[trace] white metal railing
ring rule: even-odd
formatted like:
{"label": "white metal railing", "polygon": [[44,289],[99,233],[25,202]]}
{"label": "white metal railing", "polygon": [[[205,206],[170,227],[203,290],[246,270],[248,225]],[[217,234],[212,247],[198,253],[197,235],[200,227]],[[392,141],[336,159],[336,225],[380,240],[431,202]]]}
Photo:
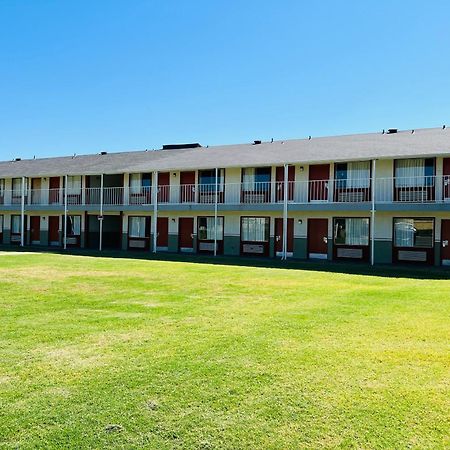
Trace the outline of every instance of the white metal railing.
{"label": "white metal railing", "polygon": [[[426,177],[396,177],[376,178],[374,186],[371,179],[351,180],[333,180],[289,181],[286,188],[287,202],[295,204],[324,203],[371,203],[373,187],[376,203],[427,203],[450,202],[450,176],[428,176]],[[206,184],[163,185],[157,187],[157,204],[215,204],[216,200],[218,204],[260,204],[283,203],[285,193],[284,182],[275,181],[271,182],[253,182]],[[107,206],[148,205],[153,204],[153,194],[152,187],[104,187],[103,192],[103,205]],[[55,189],[31,189],[26,192],[24,200],[25,205],[64,205],[65,195],[64,187]],[[67,190],[67,205],[72,206],[99,206],[101,202],[101,188],[76,188]],[[21,205],[22,192],[3,189],[0,193],[0,205]]]}

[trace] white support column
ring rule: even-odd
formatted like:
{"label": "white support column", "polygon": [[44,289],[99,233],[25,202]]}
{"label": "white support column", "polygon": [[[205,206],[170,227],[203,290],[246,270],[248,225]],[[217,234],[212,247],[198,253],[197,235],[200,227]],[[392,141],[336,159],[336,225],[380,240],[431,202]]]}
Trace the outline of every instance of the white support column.
{"label": "white support column", "polygon": [[217,221],[218,207],[218,168],[216,168],[215,171],[215,195],[214,216],[214,256],[217,256]]}
{"label": "white support column", "polygon": [[152,184],[153,188],[153,228],[152,226],[153,232],[153,253],[157,253],[157,236],[158,232],[157,227],[158,202],[158,172],[154,170]]}
{"label": "white support column", "polygon": [[25,177],[22,177],[21,188],[21,237],[20,246],[24,248],[25,240],[25,210]]}
{"label": "white support column", "polygon": [[284,166],[284,182],[283,186],[284,190],[283,195],[283,231],[282,250],[283,248],[282,255],[283,253],[282,259],[287,261],[287,234],[288,212],[288,166],[286,163]]}
{"label": "white support column", "polygon": [[101,174],[100,193],[100,205],[99,226],[99,251],[102,251],[103,245],[103,192],[104,178],[103,174]]}
{"label": "white support column", "polygon": [[372,173],[371,188],[372,196],[371,194],[372,199],[371,212],[371,222],[370,226],[371,234],[371,263],[372,267],[375,263],[375,211],[375,199],[376,181],[375,183],[376,177],[376,160],[372,160]]}
{"label": "white support column", "polygon": [[69,176],[65,175],[64,182],[64,221],[63,228],[64,226],[63,233],[63,247],[65,251],[67,248],[67,223],[68,203],[68,192],[67,194],[68,186],[68,177]]}

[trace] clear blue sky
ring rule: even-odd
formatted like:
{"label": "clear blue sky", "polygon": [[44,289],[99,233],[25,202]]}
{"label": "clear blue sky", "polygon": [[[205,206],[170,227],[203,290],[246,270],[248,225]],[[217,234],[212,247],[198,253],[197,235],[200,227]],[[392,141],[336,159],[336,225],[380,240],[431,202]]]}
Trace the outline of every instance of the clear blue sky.
{"label": "clear blue sky", "polygon": [[163,143],[198,142],[209,145],[252,141],[256,139],[283,139],[381,130],[388,127],[415,128],[438,126],[450,121],[450,1],[263,1],[89,0],[0,0],[0,159],[38,157],[160,147]]}

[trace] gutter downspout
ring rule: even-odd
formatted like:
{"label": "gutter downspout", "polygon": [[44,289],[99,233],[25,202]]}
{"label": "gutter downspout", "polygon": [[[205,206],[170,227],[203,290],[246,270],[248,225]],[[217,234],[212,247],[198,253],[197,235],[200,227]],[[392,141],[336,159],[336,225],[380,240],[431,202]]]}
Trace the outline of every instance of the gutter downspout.
{"label": "gutter downspout", "polygon": [[100,220],[99,227],[99,251],[102,251],[103,243],[103,193],[104,177],[102,173],[101,175],[100,198],[100,209],[99,222]]}
{"label": "gutter downspout", "polygon": [[22,177],[21,190],[21,239],[20,246],[24,248],[25,238],[24,234],[25,232],[25,222],[24,224],[25,218],[25,177]]}
{"label": "gutter downspout", "polygon": [[218,170],[216,167],[215,172],[215,195],[214,216],[214,256],[217,256],[217,227],[218,199]]}
{"label": "gutter downspout", "polygon": [[68,177],[69,176],[65,175],[65,182],[64,187],[65,185],[64,194],[64,223],[63,238],[64,243],[63,245],[65,251],[67,248],[67,205],[68,201],[67,203],[68,198],[67,194],[68,184]]}
{"label": "gutter downspout", "polygon": [[372,194],[371,217],[371,228],[370,226],[371,232],[371,265],[373,266],[375,263],[375,239],[374,241],[375,235],[375,213],[376,215],[375,205],[376,177],[376,162],[375,158],[372,162]]}
{"label": "gutter downspout", "polygon": [[283,214],[283,240],[282,244],[283,252],[282,260],[287,260],[287,234],[288,212],[288,166],[286,163],[284,166],[284,191]]}
{"label": "gutter downspout", "polygon": [[155,171],[153,173],[153,177],[154,181],[152,182],[153,188],[153,253],[157,253],[157,238],[158,234],[157,227],[158,203],[158,173],[159,172]]}

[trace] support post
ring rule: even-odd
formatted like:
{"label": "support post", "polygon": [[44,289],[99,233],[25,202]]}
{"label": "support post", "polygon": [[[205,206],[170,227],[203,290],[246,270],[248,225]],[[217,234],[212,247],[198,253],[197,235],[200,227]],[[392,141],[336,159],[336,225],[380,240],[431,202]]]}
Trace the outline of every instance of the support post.
{"label": "support post", "polygon": [[25,177],[22,177],[21,188],[21,237],[20,246],[24,248],[25,242],[25,191]]}
{"label": "support post", "polygon": [[67,223],[68,203],[68,177],[69,176],[65,175],[64,181],[64,221],[63,228],[64,226],[63,233],[63,247],[65,251],[67,248]]}
{"label": "support post", "polygon": [[214,256],[217,256],[217,228],[218,216],[217,218],[218,210],[218,168],[216,168],[215,171],[215,195],[214,216]]}
{"label": "support post", "polygon": [[283,253],[282,259],[287,261],[287,234],[288,212],[288,166],[286,163],[284,166],[284,179],[283,190],[284,188],[283,195],[283,231],[282,250],[283,248],[282,255]]}
{"label": "support post", "polygon": [[153,188],[153,228],[153,253],[157,253],[157,239],[158,233],[157,226],[158,204],[158,172],[154,170],[153,174],[153,178],[152,182]]}
{"label": "support post", "polygon": [[371,194],[372,199],[371,206],[371,228],[370,226],[371,234],[371,265],[373,266],[375,263],[375,212],[376,214],[375,207],[375,199],[376,181],[375,183],[376,177],[376,162],[375,158],[372,162],[372,171],[371,190],[372,196]]}
{"label": "support post", "polygon": [[103,245],[103,194],[104,176],[105,175],[101,174],[100,193],[100,205],[99,226],[99,251],[102,251]]}

